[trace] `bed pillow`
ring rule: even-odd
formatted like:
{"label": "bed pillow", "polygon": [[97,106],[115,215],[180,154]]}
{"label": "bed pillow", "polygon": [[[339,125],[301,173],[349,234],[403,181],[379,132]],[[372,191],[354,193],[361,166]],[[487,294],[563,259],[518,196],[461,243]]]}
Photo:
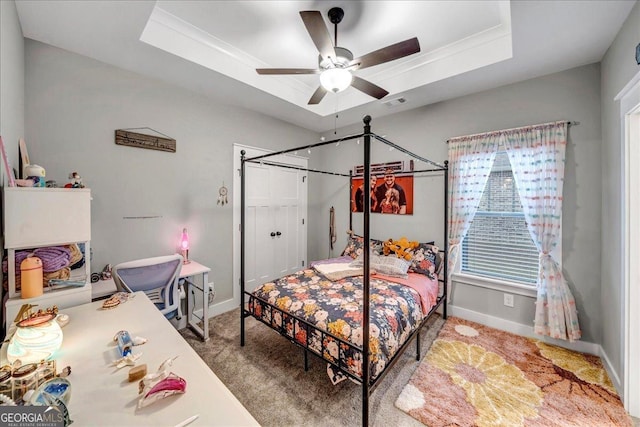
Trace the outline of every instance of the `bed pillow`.
{"label": "bed pillow", "polygon": [[438,247],[430,243],[421,243],[418,248],[414,251],[410,266],[408,271],[426,275],[431,278],[435,278],[439,270],[440,264],[441,265]]}
{"label": "bed pillow", "polygon": [[[353,259],[356,259],[362,252],[363,247],[364,243],[364,238],[355,234],[351,234],[349,238],[346,246],[341,256],[349,256]],[[375,252],[379,252],[382,247],[382,241],[375,239],[370,239],[370,243],[371,249]]]}
{"label": "bed pillow", "polygon": [[[405,279],[408,277],[407,273],[411,262],[404,259],[393,256],[386,256],[371,254],[370,259],[370,269],[382,274],[394,277],[399,277]],[[352,262],[349,266],[356,268],[363,267],[363,258],[361,253],[357,259]]]}

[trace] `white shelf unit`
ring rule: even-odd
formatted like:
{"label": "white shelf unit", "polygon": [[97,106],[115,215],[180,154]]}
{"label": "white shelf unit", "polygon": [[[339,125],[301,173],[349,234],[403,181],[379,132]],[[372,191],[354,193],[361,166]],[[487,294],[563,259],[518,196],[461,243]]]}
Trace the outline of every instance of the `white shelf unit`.
{"label": "white shelf unit", "polygon": [[[90,263],[91,218],[91,193],[89,189],[39,188],[5,187],[3,191],[3,217],[4,247],[7,251],[8,261],[8,299],[5,308],[5,318],[8,324],[12,321],[23,304],[32,304],[45,308],[55,304],[61,309],[91,302]],[[15,282],[15,254],[17,250],[73,244],[74,243],[85,243],[85,268],[73,270],[71,280],[85,280],[86,284],[81,287],[55,287],[47,288],[42,296],[26,299],[21,298]]]}

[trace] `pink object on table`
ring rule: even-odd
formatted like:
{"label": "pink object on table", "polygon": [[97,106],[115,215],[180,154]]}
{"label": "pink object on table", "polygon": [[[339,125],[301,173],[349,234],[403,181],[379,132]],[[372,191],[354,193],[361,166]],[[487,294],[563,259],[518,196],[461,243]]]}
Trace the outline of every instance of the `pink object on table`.
{"label": "pink object on table", "polygon": [[176,394],[182,394],[186,392],[186,380],[178,376],[171,371],[167,376],[155,384],[147,391],[143,390],[144,395],[140,400],[137,407],[141,408],[169,396]]}

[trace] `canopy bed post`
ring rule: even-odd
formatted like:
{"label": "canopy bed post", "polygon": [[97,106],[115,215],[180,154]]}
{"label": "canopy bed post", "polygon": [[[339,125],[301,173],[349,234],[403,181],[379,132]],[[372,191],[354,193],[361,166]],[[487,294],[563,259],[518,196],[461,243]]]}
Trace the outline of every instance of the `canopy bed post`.
{"label": "canopy bed post", "polygon": [[[370,198],[365,191],[365,196],[363,202],[363,238],[364,242],[363,249],[363,322],[362,367],[362,426],[368,426],[370,384],[369,373],[369,341],[370,337],[369,333],[370,311],[370,237]],[[370,147],[371,139],[370,134],[371,130],[370,123],[372,118],[368,115],[363,118],[364,126],[364,171],[363,182],[366,187],[370,181]]]}
{"label": "canopy bed post", "polygon": [[349,172],[349,226],[349,230],[352,231],[353,229],[352,219],[353,217],[353,209],[352,202],[351,198],[353,193],[353,173],[351,169]]}
{"label": "canopy bed post", "polygon": [[240,283],[241,287],[240,300],[241,334],[240,343],[243,347],[245,343],[245,312],[244,308],[245,288],[245,154],[246,154],[245,150],[241,150],[241,167],[240,171],[241,179],[241,204],[240,221],[241,225],[240,230],[241,235],[240,238]]}
{"label": "canopy bed post", "polygon": [[444,160],[444,236],[443,279],[444,277],[443,286],[443,294],[444,298],[443,307],[443,318],[447,320],[447,308],[448,300],[447,302],[448,288],[448,255],[449,251],[448,234],[448,197],[449,199],[448,190],[448,160]]}

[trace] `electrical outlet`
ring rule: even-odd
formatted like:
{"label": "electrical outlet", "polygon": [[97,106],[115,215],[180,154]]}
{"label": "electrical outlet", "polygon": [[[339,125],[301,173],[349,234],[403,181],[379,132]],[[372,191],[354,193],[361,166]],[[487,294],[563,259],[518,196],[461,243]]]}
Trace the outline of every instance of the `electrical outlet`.
{"label": "electrical outlet", "polygon": [[504,301],[504,305],[510,307],[514,307],[514,295],[512,294],[503,293]]}

